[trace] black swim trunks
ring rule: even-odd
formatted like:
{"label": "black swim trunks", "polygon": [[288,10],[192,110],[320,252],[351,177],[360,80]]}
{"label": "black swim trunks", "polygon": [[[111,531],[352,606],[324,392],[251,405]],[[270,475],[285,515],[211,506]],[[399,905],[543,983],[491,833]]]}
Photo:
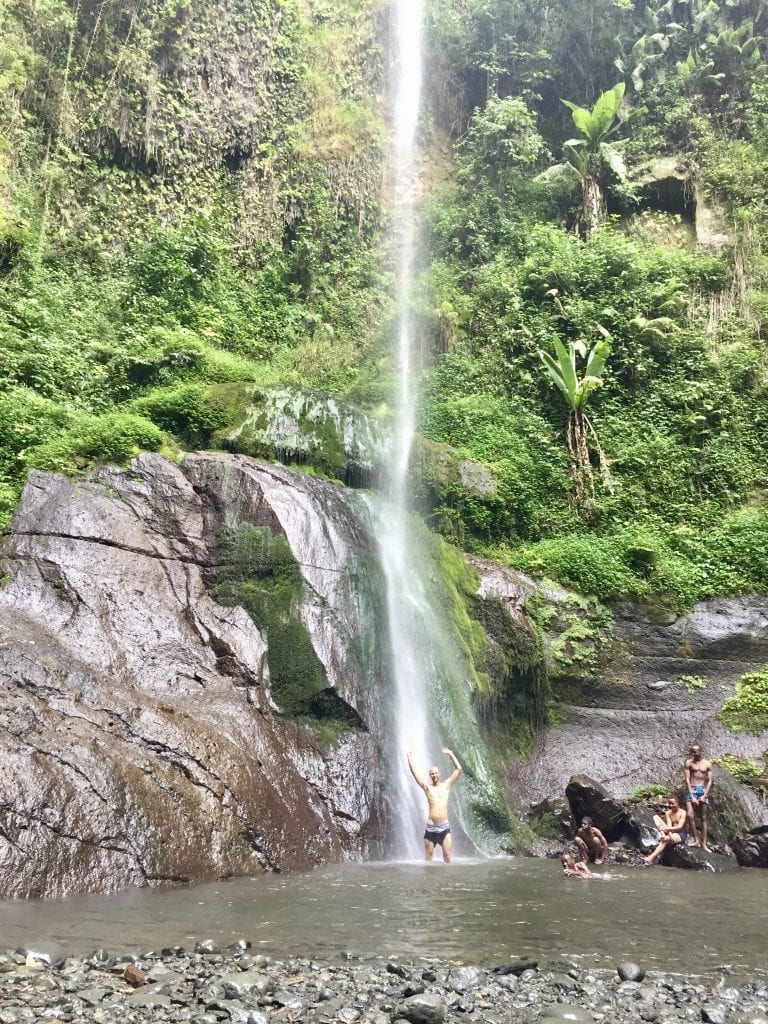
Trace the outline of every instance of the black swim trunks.
{"label": "black swim trunks", "polygon": [[427,824],[424,835],[424,839],[438,845],[442,845],[445,839],[450,833],[450,826],[447,821],[438,825],[431,824]]}

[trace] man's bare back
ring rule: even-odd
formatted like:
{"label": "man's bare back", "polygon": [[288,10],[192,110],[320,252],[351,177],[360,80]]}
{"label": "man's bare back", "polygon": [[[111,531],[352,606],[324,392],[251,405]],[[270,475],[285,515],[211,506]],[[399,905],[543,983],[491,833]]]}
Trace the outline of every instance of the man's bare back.
{"label": "man's bare back", "polygon": [[455,769],[446,781],[441,782],[439,768],[433,767],[428,771],[429,781],[419,775],[413,764],[413,750],[407,753],[408,765],[415,780],[425,793],[428,804],[428,817],[424,836],[425,848],[425,858],[429,860],[433,859],[435,845],[441,845],[444,862],[450,862],[452,854],[452,842],[448,817],[448,807],[450,794],[453,786],[461,774],[462,768],[454,754],[446,747],[442,750],[451,760]]}

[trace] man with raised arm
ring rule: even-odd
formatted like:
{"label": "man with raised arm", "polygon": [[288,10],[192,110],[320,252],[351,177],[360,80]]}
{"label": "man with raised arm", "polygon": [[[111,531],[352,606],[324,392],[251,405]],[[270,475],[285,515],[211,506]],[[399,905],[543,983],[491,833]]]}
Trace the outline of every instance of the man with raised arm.
{"label": "man with raised arm", "polygon": [[[694,745],[689,749],[690,757],[684,761],[685,778],[687,790],[685,800],[687,805],[689,826],[693,837],[692,846],[700,846],[708,852],[707,840],[708,836],[707,803],[713,783],[713,771],[711,762],[704,759],[700,745]],[[699,823],[701,827],[701,835],[699,835]]]}
{"label": "man with raised arm", "polygon": [[452,858],[452,840],[448,818],[448,804],[451,791],[462,771],[462,767],[453,752],[447,748],[442,748],[453,764],[454,771],[445,782],[441,782],[440,770],[436,767],[429,768],[429,783],[419,775],[413,763],[413,751],[408,751],[407,756],[409,768],[415,780],[425,793],[428,803],[428,816],[424,836],[426,860],[433,860],[435,845],[441,845],[444,863],[450,863]]}

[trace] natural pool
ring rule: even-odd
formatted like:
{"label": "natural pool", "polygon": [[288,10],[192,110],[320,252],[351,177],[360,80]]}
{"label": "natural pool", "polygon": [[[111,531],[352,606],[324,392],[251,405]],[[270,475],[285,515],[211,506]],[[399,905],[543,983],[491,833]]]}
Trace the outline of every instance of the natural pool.
{"label": "natural pool", "polygon": [[264,876],[173,890],[136,890],[110,896],[79,897],[56,901],[13,901],[0,903],[0,946],[12,947],[26,941],[55,941],[77,954],[102,946],[112,951],[144,950],[209,937],[226,944],[242,936],[251,939],[255,950],[278,956],[305,956],[333,959],[346,952],[357,956],[438,957],[448,961],[492,966],[519,957],[545,960],[564,955],[598,968],[631,958],[658,970],[708,973],[724,964],[746,974],[765,971],[768,960],[768,872],[750,871],[719,875],[660,868],[625,870],[626,878],[586,881],[562,878],[558,861],[510,859],[439,864],[373,864],[332,866],[304,875]]}

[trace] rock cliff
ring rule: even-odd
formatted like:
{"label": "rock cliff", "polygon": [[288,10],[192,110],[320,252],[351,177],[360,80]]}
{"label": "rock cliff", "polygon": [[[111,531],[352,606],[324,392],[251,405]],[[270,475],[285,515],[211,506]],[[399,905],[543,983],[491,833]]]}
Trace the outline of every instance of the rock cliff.
{"label": "rock cliff", "polygon": [[[32,473],[3,545],[5,583],[0,590],[0,734],[4,770],[0,778],[0,894],[7,896],[52,895],[297,868],[363,854],[377,813],[375,715],[369,700],[373,656],[366,662],[363,629],[365,597],[355,585],[356,573],[371,544],[343,489],[291,471],[234,455],[187,455],[179,467],[156,455],[141,455],[126,470],[104,466],[76,483],[47,473]],[[266,527],[287,539],[304,580],[297,616],[304,623],[345,727],[332,730],[281,715],[271,691],[266,640],[244,609],[218,605],[211,596],[219,528],[246,522]]]}
{"label": "rock cliff", "polygon": [[[768,597],[758,595],[706,601],[679,617],[639,603],[619,605],[596,627],[594,609],[576,604],[564,590],[540,585],[525,575],[479,559],[471,559],[481,578],[479,596],[499,599],[513,617],[521,621],[536,602],[548,609],[543,633],[559,720],[537,733],[530,759],[515,759],[508,765],[508,779],[519,800],[526,806],[549,797],[561,797],[572,774],[588,774],[619,797],[644,784],[675,782],[690,744],[699,742],[710,759],[730,753],[759,760],[768,747],[768,735],[733,734],[718,719],[717,712],[732,694],[739,677],[768,663]],[[768,813],[755,806],[751,817]]]}

